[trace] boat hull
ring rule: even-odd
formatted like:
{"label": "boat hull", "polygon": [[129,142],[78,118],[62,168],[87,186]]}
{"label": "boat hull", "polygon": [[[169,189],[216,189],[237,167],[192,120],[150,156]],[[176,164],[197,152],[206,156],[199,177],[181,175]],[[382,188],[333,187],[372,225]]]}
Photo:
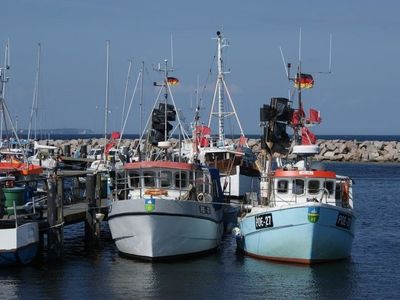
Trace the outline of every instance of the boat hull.
{"label": "boat hull", "polygon": [[153,199],[154,205],[153,210],[146,208],[145,199],[137,199],[135,200],[120,200],[112,203],[109,215],[109,225],[112,236],[118,249],[122,254],[150,260],[163,259],[198,254],[214,250],[219,246],[223,230],[222,213],[222,207],[219,205],[215,205],[190,201],[159,199]]}
{"label": "boat hull", "polygon": [[36,256],[38,252],[39,244],[39,233],[38,224],[35,222],[20,225],[16,228],[4,228],[0,230],[0,265],[23,264],[27,264],[31,262]]}
{"label": "boat hull", "polygon": [[[240,233],[237,237],[238,248],[248,255],[259,258],[273,260],[308,264],[343,259],[350,256],[354,234],[354,225],[355,217],[351,210],[345,209],[330,205],[310,203],[293,207],[277,208],[266,208],[263,210],[259,210],[254,214],[250,214],[246,216],[239,221]],[[264,223],[270,223],[266,225]]]}

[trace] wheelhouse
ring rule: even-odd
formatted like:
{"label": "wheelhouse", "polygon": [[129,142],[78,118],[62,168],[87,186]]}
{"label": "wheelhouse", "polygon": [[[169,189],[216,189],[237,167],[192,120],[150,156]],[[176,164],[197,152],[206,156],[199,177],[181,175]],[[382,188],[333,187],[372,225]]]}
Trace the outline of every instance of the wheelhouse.
{"label": "wheelhouse", "polygon": [[180,200],[187,200],[207,202],[219,201],[222,197],[222,191],[220,185],[219,178],[213,171],[206,168],[199,168],[192,164],[187,163],[163,161],[146,161],[142,162],[137,162],[129,163],[124,166],[126,174],[126,187],[129,192],[128,199],[137,199],[145,197],[159,197],[167,199]]}
{"label": "wheelhouse", "polygon": [[297,170],[291,171],[279,169],[275,171],[271,181],[271,190],[270,205],[277,206],[299,204],[297,203],[316,202],[329,204],[348,208],[353,206],[352,200],[351,189],[352,182],[350,178],[343,176],[337,176],[334,172],[318,170],[309,170],[301,171]]}

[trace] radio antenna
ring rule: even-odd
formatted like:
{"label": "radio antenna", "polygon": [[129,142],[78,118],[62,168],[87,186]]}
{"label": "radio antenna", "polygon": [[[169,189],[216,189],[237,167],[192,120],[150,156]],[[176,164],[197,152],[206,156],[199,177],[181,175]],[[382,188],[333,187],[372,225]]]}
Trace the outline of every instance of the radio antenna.
{"label": "radio antenna", "polygon": [[282,49],[281,45],[279,48],[280,50],[281,56],[284,66],[285,72],[288,79],[289,77],[289,75],[286,62],[285,61],[284,55]]}
{"label": "radio antenna", "polygon": [[328,72],[330,75],[331,71],[332,55],[332,34],[330,34],[329,52],[329,65]]}
{"label": "radio antenna", "polygon": [[171,54],[171,67],[173,70],[174,66],[173,51],[173,36],[171,32],[170,40]]}

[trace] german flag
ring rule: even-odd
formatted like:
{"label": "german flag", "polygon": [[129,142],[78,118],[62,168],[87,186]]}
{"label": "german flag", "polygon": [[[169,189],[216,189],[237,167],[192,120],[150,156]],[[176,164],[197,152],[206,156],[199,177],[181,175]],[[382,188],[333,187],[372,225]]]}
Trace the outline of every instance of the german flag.
{"label": "german flag", "polygon": [[168,77],[167,80],[168,84],[171,85],[176,85],[180,82],[179,81],[177,78],[173,77]]}
{"label": "german flag", "polygon": [[295,79],[294,87],[298,89],[299,88],[303,89],[312,88],[314,84],[314,80],[312,76],[313,75],[301,73],[299,77],[299,74],[298,73]]}

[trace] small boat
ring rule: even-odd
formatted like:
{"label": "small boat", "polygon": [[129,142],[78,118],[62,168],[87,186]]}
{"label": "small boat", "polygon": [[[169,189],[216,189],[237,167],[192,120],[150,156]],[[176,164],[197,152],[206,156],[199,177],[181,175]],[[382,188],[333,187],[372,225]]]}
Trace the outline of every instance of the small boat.
{"label": "small boat", "polygon": [[[307,127],[320,122],[319,112],[311,109],[309,117],[305,115],[301,99],[302,77],[308,79],[303,83],[314,84],[311,75],[303,76],[299,69],[294,81],[298,91],[299,105],[298,109],[291,108],[289,99],[283,98],[272,98],[269,106],[265,105],[260,109],[261,122],[265,127],[262,141],[264,158],[261,181],[261,199],[253,202],[246,206],[234,231],[236,236],[238,249],[250,256],[258,258],[278,261],[309,264],[344,259],[350,257],[354,234],[356,217],[353,210],[352,179],[347,176],[341,176],[332,171],[325,170],[322,165],[312,161],[312,157],[319,153],[319,146],[315,144],[316,140],[315,136]],[[293,128],[293,141],[290,147],[289,137],[286,132],[286,126]],[[282,156],[290,158],[283,162]],[[292,149],[288,156],[287,149]]]}
{"label": "small boat", "polygon": [[13,159],[9,161],[1,161],[0,164],[0,172],[5,173],[15,173],[13,172],[19,173],[25,176],[32,175],[37,175],[42,173],[44,169],[40,166],[22,162],[18,160]]}
{"label": "small boat", "polygon": [[34,144],[34,155],[29,157],[28,158],[29,163],[33,165],[36,165],[40,166],[44,169],[52,170],[56,168],[57,166],[57,162],[54,156],[55,150],[56,152],[58,148],[54,146],[44,145],[42,145],[35,141]]}
{"label": "small boat", "polygon": [[16,220],[11,222],[0,221],[0,266],[18,264],[27,264],[33,261],[38,252],[39,244],[39,231],[38,222],[33,221],[20,223]]}
{"label": "small boat", "polygon": [[[33,219],[38,216],[35,212],[36,204],[32,202],[33,213],[28,212],[29,207],[24,204],[25,197],[30,194],[31,190],[27,187],[20,187],[14,186],[16,177],[10,176],[2,176],[0,179],[0,185],[2,189],[0,196],[1,207],[0,216],[0,266],[18,264],[28,264],[35,258],[38,252],[39,244],[39,229],[38,222]],[[7,213],[8,217],[3,219],[4,213]]]}

